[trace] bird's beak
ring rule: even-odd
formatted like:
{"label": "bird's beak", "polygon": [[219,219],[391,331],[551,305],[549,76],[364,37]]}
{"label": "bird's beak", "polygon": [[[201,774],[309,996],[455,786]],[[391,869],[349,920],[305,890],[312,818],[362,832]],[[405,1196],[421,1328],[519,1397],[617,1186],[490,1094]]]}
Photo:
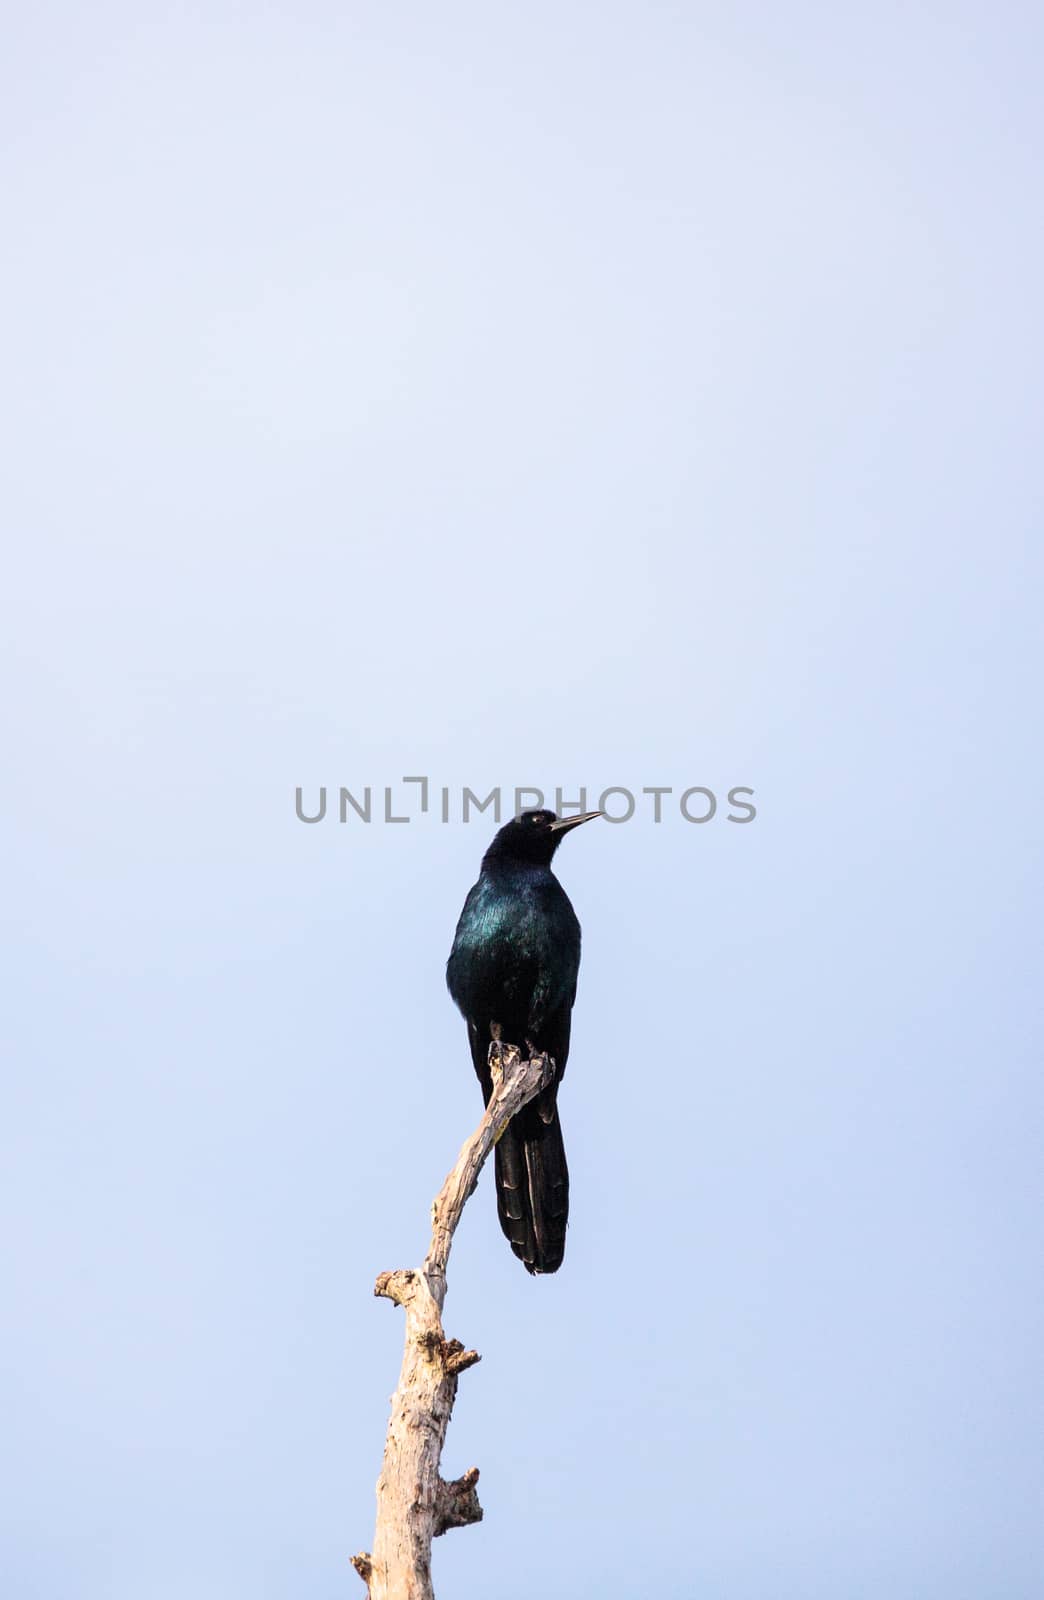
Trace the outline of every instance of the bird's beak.
{"label": "bird's beak", "polygon": [[603,815],[600,811],[594,811],[564,818],[559,818],[550,825],[549,830],[553,833],[563,833],[581,824]]}

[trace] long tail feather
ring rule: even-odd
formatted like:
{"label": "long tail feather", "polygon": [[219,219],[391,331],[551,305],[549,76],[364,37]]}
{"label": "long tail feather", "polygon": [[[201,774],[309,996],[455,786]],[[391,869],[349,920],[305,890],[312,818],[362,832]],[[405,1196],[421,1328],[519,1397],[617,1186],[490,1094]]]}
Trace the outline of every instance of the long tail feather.
{"label": "long tail feather", "polygon": [[568,1214],[568,1171],[556,1100],[556,1088],[553,1084],[511,1120],[498,1142],[494,1155],[498,1213],[501,1226],[514,1252],[531,1273],[554,1273],[563,1262]]}

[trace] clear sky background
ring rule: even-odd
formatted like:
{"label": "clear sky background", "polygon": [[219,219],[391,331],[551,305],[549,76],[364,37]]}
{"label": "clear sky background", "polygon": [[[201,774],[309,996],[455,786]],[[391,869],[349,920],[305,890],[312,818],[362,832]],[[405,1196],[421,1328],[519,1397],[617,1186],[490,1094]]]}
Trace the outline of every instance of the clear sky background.
{"label": "clear sky background", "polygon": [[376,1272],[420,1260],[430,1199],[481,1108],[462,1025],[444,990],[444,957],[492,823],[299,824],[295,785],[545,786],[754,787],[754,823],[662,821],[591,825],[565,841],[557,865],[584,926],[584,959],[562,1110],[574,1190],[567,1263],[555,1279],[530,1280],[500,1237],[488,1178],[468,1209],[452,1259],[446,1329],[484,1353],[462,1384],[444,1467],[480,1466],[487,1520],[436,1545],[439,1596],[811,1600],[1030,1600],[1041,1575],[1040,805],[1041,18],[1031,5],[940,4],[80,5],[40,3],[7,17],[2,74],[5,888],[0,1589],[15,1600],[354,1600],[402,1337],[401,1314],[371,1296]]}

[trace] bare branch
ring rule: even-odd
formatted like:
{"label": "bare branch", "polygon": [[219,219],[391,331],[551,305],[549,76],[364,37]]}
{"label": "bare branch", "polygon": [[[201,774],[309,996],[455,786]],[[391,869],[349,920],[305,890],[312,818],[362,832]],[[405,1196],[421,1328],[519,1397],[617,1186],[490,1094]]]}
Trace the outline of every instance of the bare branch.
{"label": "bare branch", "polygon": [[393,1397],[382,1470],[377,1486],[377,1519],[373,1553],[354,1556],[351,1563],[367,1584],[369,1600],[434,1600],[430,1569],[432,1539],[450,1529],[481,1520],[482,1510],[477,1497],[478,1468],[449,1483],[439,1475],[442,1448],[456,1394],[458,1375],[480,1359],[477,1352],[445,1338],[440,1317],[446,1294],[446,1271],[454,1234],[486,1160],[509,1120],[552,1079],[555,1064],[545,1053],[523,1060],[516,1045],[495,1043],[489,1046],[493,1093],[475,1133],[465,1142],[433,1205],[431,1242],[422,1268],[380,1273],[373,1292],[405,1308],[405,1346],[398,1387]]}

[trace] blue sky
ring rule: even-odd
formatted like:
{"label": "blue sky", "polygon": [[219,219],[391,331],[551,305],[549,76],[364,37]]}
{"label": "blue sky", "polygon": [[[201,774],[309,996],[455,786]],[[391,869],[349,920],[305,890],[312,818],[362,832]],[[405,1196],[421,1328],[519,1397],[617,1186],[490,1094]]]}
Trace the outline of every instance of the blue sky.
{"label": "blue sky", "polygon": [[1029,6],[486,6],[35,7],[10,24],[3,62],[5,677],[6,1071],[2,1125],[5,1424],[0,1581],[16,1600],[320,1600],[362,1592],[346,1558],[372,1539],[373,1489],[401,1348],[401,1317],[370,1294],[376,1272],[420,1259],[430,1200],[481,1104],[443,971],[455,920],[491,831],[489,821],[301,825],[294,787],[501,786],[755,789],[756,821],[596,823],[565,840],[556,864],[584,926],[584,956],[562,1112],[574,1192],[566,1265],[553,1280],[529,1280],[500,1237],[488,1181],[469,1205],[452,1260],[445,1326],[484,1355],[463,1380],[444,1466],[480,1466],[486,1520],[435,1547],[439,1594],[661,1596],[665,1600],[1030,1600],[1040,1575],[1040,736],[1040,19]]}

